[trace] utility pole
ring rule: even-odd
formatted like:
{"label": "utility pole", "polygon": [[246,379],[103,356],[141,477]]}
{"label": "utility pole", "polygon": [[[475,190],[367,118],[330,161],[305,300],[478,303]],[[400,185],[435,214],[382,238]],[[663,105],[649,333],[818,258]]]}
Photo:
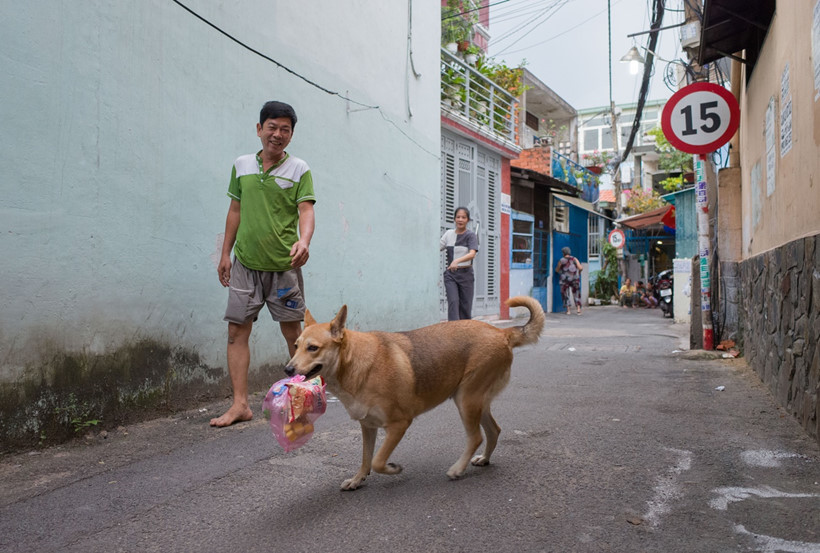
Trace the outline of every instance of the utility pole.
{"label": "utility pole", "polygon": [[[702,349],[707,350],[714,350],[714,335],[712,319],[711,290],[711,265],[712,260],[708,184],[706,178],[706,164],[708,160],[704,155],[695,155],[693,161],[696,177],[696,204],[699,268],[702,339]],[[703,68],[693,61],[690,67],[693,73],[693,81],[708,81],[708,72]],[[685,9],[686,22],[691,23],[699,19],[696,9],[690,2],[686,2]],[[702,2],[698,1],[697,8],[702,11]]]}

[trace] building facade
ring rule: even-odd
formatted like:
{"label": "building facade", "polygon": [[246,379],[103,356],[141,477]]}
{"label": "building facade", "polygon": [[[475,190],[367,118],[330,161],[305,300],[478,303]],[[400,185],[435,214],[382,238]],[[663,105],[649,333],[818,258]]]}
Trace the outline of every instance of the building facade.
{"label": "building facade", "polygon": [[750,4],[741,16],[727,8],[726,0],[711,0],[704,4],[701,40],[697,60],[703,66],[730,54],[733,60],[731,84],[740,105],[740,126],[729,165],[709,181],[710,212],[716,213],[714,236],[715,261],[710,268],[714,280],[712,306],[720,338],[738,341],[749,364],[771,390],[778,402],[815,438],[820,439],[820,239],[820,219],[817,215],[820,193],[816,182],[820,173],[820,39],[820,1],[798,2],[767,0]]}
{"label": "building facade", "polygon": [[[308,161],[316,187],[316,229],[304,275],[308,306],[318,320],[329,320],[343,304],[349,304],[349,324],[358,328],[403,330],[438,321],[439,155],[439,8],[421,3],[387,5],[372,0],[349,5],[320,0],[309,10],[297,3],[243,2],[241,10],[228,3],[192,2],[191,12],[172,2],[72,3],[49,1],[16,5],[0,21],[6,53],[0,58],[3,180],[0,201],[4,287],[0,287],[0,404],[0,443],[35,442],[68,430],[72,419],[111,421],[133,409],[182,406],[186,400],[229,395],[225,356],[227,325],[223,320],[228,293],[218,283],[216,269],[229,201],[226,194],[234,159],[261,149],[256,127],[262,103],[273,98],[293,104],[299,118],[288,153]],[[263,312],[251,336],[252,384],[259,388],[281,378],[288,351],[277,326]]]}

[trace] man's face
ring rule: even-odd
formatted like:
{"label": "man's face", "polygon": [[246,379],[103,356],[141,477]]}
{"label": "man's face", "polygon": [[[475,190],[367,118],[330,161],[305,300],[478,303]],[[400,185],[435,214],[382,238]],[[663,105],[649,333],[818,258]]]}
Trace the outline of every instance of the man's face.
{"label": "man's face", "polygon": [[279,160],[284,154],[285,149],[291,140],[293,131],[290,118],[286,117],[279,117],[281,118],[268,119],[261,125],[257,123],[257,135],[261,140],[263,152],[269,156],[272,160]]}

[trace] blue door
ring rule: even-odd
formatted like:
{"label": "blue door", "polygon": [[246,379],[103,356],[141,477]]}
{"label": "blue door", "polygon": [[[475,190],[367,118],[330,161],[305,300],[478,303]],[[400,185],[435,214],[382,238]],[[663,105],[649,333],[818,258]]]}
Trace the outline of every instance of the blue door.
{"label": "blue door", "polygon": [[548,279],[550,275],[550,244],[549,232],[542,229],[534,229],[533,259],[533,287],[532,296],[540,302],[543,309],[546,311],[548,307],[547,304]]}
{"label": "blue door", "polygon": [[[581,263],[586,263],[588,259],[587,243],[588,237],[588,212],[582,209],[562,201],[556,197],[555,199],[556,207],[564,210],[568,219],[568,224],[562,227],[569,232],[561,232],[556,229],[554,233],[552,255],[553,253],[553,262],[550,270],[554,271],[555,266],[562,256],[562,248],[569,247],[573,256],[577,258]],[[566,311],[565,301],[561,294],[557,272],[553,281],[553,307],[552,312],[556,313]]]}

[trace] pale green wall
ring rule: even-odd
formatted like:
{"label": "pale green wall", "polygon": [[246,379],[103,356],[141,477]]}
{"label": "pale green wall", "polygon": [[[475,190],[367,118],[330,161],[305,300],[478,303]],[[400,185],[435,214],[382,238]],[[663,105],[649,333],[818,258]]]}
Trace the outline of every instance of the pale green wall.
{"label": "pale green wall", "polygon": [[[2,189],[0,196],[0,258],[3,264],[0,292],[0,384],[53,376],[43,369],[56,354],[102,355],[146,338],[194,353],[213,378],[223,373],[226,324],[221,321],[227,293],[218,283],[213,259],[229,203],[226,192],[232,161],[239,155],[259,150],[255,129],[260,106],[268,99],[288,101],[300,117],[288,152],[306,160],[312,168],[317,196],[317,228],[305,274],[308,305],[318,320],[327,320],[344,302],[350,306],[349,324],[363,328],[404,329],[438,321],[439,124],[439,6],[418,1],[413,7],[412,46],[417,78],[408,66],[408,3],[311,1],[299,2],[185,0],[184,4],[244,42],[322,86],[381,109],[366,109],[320,90],[231,41],[169,0],[144,0],[137,2],[73,1],[3,2],[0,101]],[[253,364],[286,361],[284,342],[267,315],[253,332]]]}

